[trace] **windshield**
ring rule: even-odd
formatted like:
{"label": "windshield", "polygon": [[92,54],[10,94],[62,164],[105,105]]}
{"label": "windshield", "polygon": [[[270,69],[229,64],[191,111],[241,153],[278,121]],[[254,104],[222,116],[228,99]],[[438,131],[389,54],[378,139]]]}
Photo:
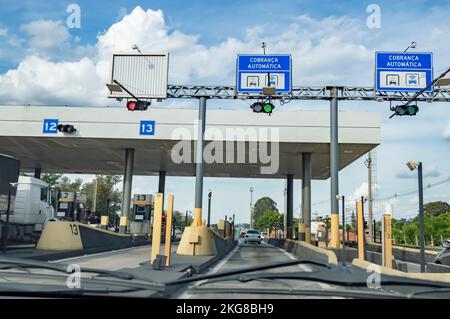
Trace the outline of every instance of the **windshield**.
{"label": "windshield", "polygon": [[[0,5],[0,296],[11,297],[123,298],[240,300],[385,298],[390,299],[449,298],[450,268],[450,55],[449,1],[331,1],[280,0],[230,1],[183,0],[81,1],[17,1]],[[322,316],[322,307],[316,308],[315,316]]]}

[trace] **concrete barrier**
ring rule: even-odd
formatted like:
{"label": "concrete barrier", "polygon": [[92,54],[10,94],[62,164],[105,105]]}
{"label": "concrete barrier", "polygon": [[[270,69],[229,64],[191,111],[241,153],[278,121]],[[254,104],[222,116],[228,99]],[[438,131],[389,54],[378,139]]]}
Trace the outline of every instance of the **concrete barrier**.
{"label": "concrete barrier", "polygon": [[[393,246],[393,255],[395,259],[410,262],[416,263],[420,263],[420,250],[416,248],[413,248],[401,246]],[[426,248],[425,253],[427,263],[428,262],[432,262],[436,256],[439,252],[438,250]],[[379,244],[375,244],[366,244],[366,250],[368,250],[376,252],[381,253],[383,247]]]}
{"label": "concrete barrier", "polygon": [[292,240],[288,239],[278,239],[270,238],[265,241],[272,245],[283,249],[292,254],[300,259],[310,260],[318,262],[323,262],[331,264],[337,264],[338,260],[335,253],[332,251],[314,246],[305,242]]}
{"label": "concrete barrier", "polygon": [[450,273],[408,273],[398,270],[388,268],[381,266],[365,261],[361,261],[355,258],[352,263],[353,266],[359,268],[364,269],[371,272],[375,271],[381,274],[413,279],[418,279],[430,281],[443,282],[450,283]]}
{"label": "concrete barrier", "polygon": [[213,231],[214,239],[217,251],[217,254],[213,257],[202,263],[198,265],[192,265],[191,268],[193,268],[196,273],[203,273],[224,257],[234,248],[237,243],[237,241],[230,237],[224,238],[217,233]]}

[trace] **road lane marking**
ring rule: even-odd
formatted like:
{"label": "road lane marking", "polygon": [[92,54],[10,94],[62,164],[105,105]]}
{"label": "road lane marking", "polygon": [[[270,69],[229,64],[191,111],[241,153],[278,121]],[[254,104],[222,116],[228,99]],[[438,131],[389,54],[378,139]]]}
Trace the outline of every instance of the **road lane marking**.
{"label": "road lane marking", "polygon": [[[329,284],[318,282],[312,282],[317,284],[323,289],[335,289],[335,287],[329,285]],[[301,264],[296,265],[301,269],[306,272],[311,272],[312,270],[312,268],[307,265]],[[291,253],[290,253],[279,247],[276,247],[280,250],[291,259],[294,260],[299,260]]]}
{"label": "road lane marking", "polygon": [[145,245],[143,246],[131,247],[122,249],[109,251],[105,252],[90,254],[88,254],[62,259],[51,261],[48,262],[51,263],[55,263],[69,261],[77,259],[85,259],[93,257],[105,256],[106,255],[118,253],[136,249],[139,248],[144,248],[148,246],[149,249],[151,245]]}

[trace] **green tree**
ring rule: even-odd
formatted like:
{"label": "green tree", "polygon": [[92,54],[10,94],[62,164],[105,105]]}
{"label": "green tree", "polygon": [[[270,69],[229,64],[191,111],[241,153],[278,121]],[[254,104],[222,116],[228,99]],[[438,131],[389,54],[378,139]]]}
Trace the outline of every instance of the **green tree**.
{"label": "green tree", "polygon": [[81,186],[83,182],[84,181],[80,178],[76,178],[75,181],[72,182],[67,176],[63,176],[58,180],[58,184],[57,187],[59,187],[61,191],[66,192],[78,192],[81,190]]}
{"label": "green tree", "polygon": [[431,202],[424,205],[424,211],[425,215],[439,216],[439,215],[450,212],[450,206],[447,202],[439,201],[434,201],[436,202]]}
{"label": "green tree", "polygon": [[277,211],[267,211],[259,215],[257,219],[255,219],[255,224],[256,228],[260,230],[269,229],[269,232],[273,230],[274,229],[283,229],[283,215],[281,214]]}
{"label": "green tree", "polygon": [[[186,214],[184,213],[178,212],[180,211],[175,210],[173,214],[173,216],[175,219],[175,227],[177,228],[184,229],[186,224]],[[188,214],[187,223],[188,226],[192,223],[193,219],[193,217],[192,216]]]}
{"label": "green tree", "polygon": [[121,208],[121,192],[117,190],[116,185],[121,181],[121,177],[117,175],[96,175],[95,179],[83,185],[83,193],[85,193],[87,202],[86,205],[92,209],[93,209],[93,201],[95,190],[95,184],[97,179],[97,190],[96,207],[96,211],[102,213],[106,213],[109,200],[109,208],[110,220],[115,220],[111,217],[115,218],[116,214]]}
{"label": "green tree", "polygon": [[253,219],[255,222],[255,226],[256,224],[256,220],[266,212],[278,212],[277,205],[275,201],[274,201],[269,197],[263,197],[259,199],[258,199],[254,205],[253,212]]}
{"label": "green tree", "polygon": [[52,188],[57,186],[58,185],[58,181],[62,176],[62,174],[55,174],[49,173],[45,173],[41,175],[41,180],[45,182]]}

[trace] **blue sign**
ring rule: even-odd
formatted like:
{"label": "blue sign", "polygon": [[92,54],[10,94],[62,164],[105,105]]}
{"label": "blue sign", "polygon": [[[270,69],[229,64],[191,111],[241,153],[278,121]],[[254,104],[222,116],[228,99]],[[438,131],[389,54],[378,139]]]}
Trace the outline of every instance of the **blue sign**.
{"label": "blue sign", "polygon": [[276,93],[290,93],[292,89],[292,78],[291,67],[292,69],[291,55],[286,54],[284,55],[238,55],[237,60],[237,93],[261,93],[264,86],[274,86],[276,89]]}
{"label": "blue sign", "polygon": [[46,134],[54,134],[58,132],[58,129],[57,129],[59,121],[58,119],[44,119],[43,124],[43,133]]}
{"label": "blue sign", "polygon": [[155,133],[155,121],[140,121],[139,135],[154,135]]}
{"label": "blue sign", "polygon": [[[416,92],[428,86],[433,80],[433,58],[432,53],[422,53],[390,52],[376,52],[376,68],[375,75],[376,91],[397,91]],[[432,92],[433,88],[431,87],[426,90],[426,92]]]}

